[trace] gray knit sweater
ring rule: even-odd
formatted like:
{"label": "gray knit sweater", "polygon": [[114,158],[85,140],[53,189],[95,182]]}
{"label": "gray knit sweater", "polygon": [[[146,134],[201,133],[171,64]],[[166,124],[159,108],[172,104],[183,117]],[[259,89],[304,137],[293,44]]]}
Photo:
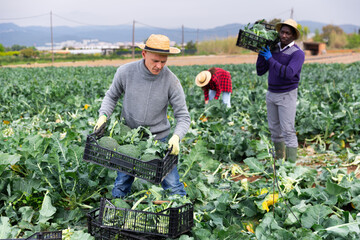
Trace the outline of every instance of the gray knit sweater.
{"label": "gray knit sweater", "polygon": [[176,123],[174,134],[176,134],[182,139],[188,130],[190,123],[190,116],[186,106],[185,95],[180,82],[176,76],[165,66],[158,75],[152,74],[146,67],[143,59],[138,61],[133,62],[120,66],[114,76],[113,81],[102,102],[99,113],[101,115],[105,114],[109,119],[120,97],[123,96],[122,110],[121,115],[125,120],[127,125],[131,128],[136,128],[140,126],[150,127],[151,132],[156,135],[155,139],[161,139],[169,135],[170,129],[170,124],[167,118],[168,103],[172,106]]}

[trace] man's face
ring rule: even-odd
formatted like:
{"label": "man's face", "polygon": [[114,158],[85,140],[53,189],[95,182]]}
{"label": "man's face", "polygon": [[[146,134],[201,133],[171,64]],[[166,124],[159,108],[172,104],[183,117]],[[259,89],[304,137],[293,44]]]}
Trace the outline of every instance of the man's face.
{"label": "man's face", "polygon": [[293,41],[294,41],[296,36],[294,35],[293,30],[290,26],[284,25],[282,25],[282,26],[279,33],[280,39],[282,45],[285,46],[289,44]]}
{"label": "man's face", "polygon": [[154,53],[145,51],[142,51],[142,55],[145,62],[145,65],[150,72],[155,75],[158,75],[161,71],[165,65],[168,57],[167,55]]}

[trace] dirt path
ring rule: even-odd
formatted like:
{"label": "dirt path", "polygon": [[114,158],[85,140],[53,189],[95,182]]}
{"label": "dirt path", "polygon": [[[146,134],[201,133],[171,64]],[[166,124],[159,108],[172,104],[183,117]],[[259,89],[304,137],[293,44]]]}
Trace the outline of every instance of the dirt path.
{"label": "dirt path", "polygon": [[[244,63],[248,63],[252,64],[256,63],[257,54],[253,54],[239,55],[224,55],[190,56],[185,56],[169,57],[168,60],[167,65],[171,66],[200,65],[240,64]],[[53,66],[57,67],[70,66],[119,66],[124,64],[130,62],[134,61],[134,59],[128,59],[124,60],[118,59],[120,60],[106,60],[90,61],[68,62],[44,63],[23,64],[19,65],[7,65],[2,67],[42,67]],[[343,52],[339,53],[329,53],[324,55],[316,56],[306,56],[305,63],[350,63],[360,61],[360,53],[358,52],[355,53],[351,52]]]}

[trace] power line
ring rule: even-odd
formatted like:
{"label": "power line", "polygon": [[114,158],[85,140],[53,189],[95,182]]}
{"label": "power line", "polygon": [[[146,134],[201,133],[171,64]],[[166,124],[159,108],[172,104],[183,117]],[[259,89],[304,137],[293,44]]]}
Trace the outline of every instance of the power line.
{"label": "power line", "polygon": [[48,16],[49,14],[50,13],[47,13],[39,15],[25,17],[9,18],[0,18],[1,21],[10,20],[20,20],[24,19],[35,18],[44,16]]}
{"label": "power line", "polygon": [[[67,21],[75,23],[82,25],[93,26],[102,26],[104,25],[94,24],[86,23],[78,21],[61,16],[60,15],[53,12],[52,15]],[[49,13],[45,13],[43,14],[31,16],[22,17],[10,18],[0,18],[0,21],[19,20],[34,18],[46,16],[49,16]],[[130,24],[130,22],[126,22],[128,23],[119,24],[119,25],[123,25]]]}
{"label": "power line", "polygon": [[136,23],[146,26],[152,28],[159,29],[165,31],[171,31],[178,32],[182,30],[169,29],[160,27],[158,27],[154,26],[139,22],[140,21],[136,21]]}
{"label": "power line", "polygon": [[[92,24],[81,22],[67,18],[64,17],[57,14],[53,13],[54,16],[58,16],[57,17],[70,22],[76,23],[81,25],[92,26],[103,26],[105,25],[93,24]],[[126,22],[128,23],[120,24],[118,25],[123,25],[130,24],[130,22]]]}
{"label": "power line", "polygon": [[80,22],[66,18],[54,13],[52,14],[57,17],[67,21],[70,22],[76,23],[82,25],[91,25],[87,23]]}
{"label": "power line", "polygon": [[[134,42],[135,23],[151,28],[160,30],[175,34],[179,34],[180,32],[182,35],[183,40],[185,38],[184,33],[186,33],[189,37],[189,35],[196,34],[196,35],[197,42],[201,34],[202,38],[203,36],[209,34],[214,35],[220,34],[220,32],[224,32],[225,30],[229,35],[229,31],[238,30],[238,27],[232,26],[234,25],[228,26],[224,29],[223,27],[221,30],[217,29],[208,29],[204,30],[198,29],[193,29],[191,28],[185,29],[183,24],[180,29],[172,29],[161,27],[151,25],[140,22],[134,20],[132,21],[133,25],[133,40]],[[86,22],[79,21],[69,18],[62,16],[51,11],[49,15],[49,13],[23,17],[11,18],[6,18],[0,19],[0,21],[3,20],[19,20],[24,19],[35,18],[44,16],[50,16],[50,24],[51,30],[52,32],[53,25],[53,21],[52,16],[56,16],[58,18],[74,23],[86,26],[105,26],[103,25],[86,23]],[[128,23],[120,24],[118,25],[128,25],[132,24],[129,21]]]}
{"label": "power line", "polygon": [[[104,26],[104,24],[101,25],[82,22],[65,17],[62,16],[53,12],[52,11],[52,15],[64,20],[74,23],[82,25],[91,26]],[[24,19],[35,18],[49,15],[49,13],[44,13],[46,14],[42,14],[33,16],[22,17],[12,18],[0,18],[0,21],[13,20],[20,20]],[[136,21],[136,23],[152,28],[167,31],[177,32],[181,32],[182,30],[171,29],[160,27],[155,26]],[[214,32],[219,31],[215,29],[202,30],[202,29],[187,30],[183,29],[185,33]],[[129,21],[130,22],[123,23],[118,25],[129,25],[133,23]],[[230,30],[234,29],[234,27],[229,27],[228,30]]]}

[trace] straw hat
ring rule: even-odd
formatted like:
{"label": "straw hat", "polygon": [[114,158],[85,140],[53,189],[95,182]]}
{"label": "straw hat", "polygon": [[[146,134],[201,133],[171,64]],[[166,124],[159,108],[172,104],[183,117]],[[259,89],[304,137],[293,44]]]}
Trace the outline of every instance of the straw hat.
{"label": "straw hat", "polygon": [[147,40],[145,44],[138,44],[139,47],[143,50],[150,52],[158,53],[163,54],[176,54],[180,53],[180,49],[174,47],[170,47],[170,41],[168,37],[163,35],[160,35],[152,34]]}
{"label": "straw hat", "polygon": [[211,78],[211,73],[208,71],[203,71],[201,72],[196,76],[195,81],[196,85],[200,87],[206,86],[209,82]]}
{"label": "straw hat", "polygon": [[297,28],[297,24],[298,25],[296,21],[292,19],[287,19],[286,21],[282,22],[276,24],[275,27],[277,32],[280,32],[280,30],[282,26],[283,24],[284,26],[284,24],[289,26],[295,29],[296,33],[296,37],[295,40],[299,38],[300,36],[300,32]]}

